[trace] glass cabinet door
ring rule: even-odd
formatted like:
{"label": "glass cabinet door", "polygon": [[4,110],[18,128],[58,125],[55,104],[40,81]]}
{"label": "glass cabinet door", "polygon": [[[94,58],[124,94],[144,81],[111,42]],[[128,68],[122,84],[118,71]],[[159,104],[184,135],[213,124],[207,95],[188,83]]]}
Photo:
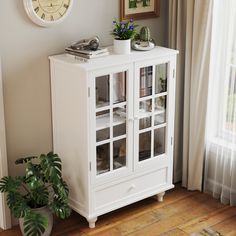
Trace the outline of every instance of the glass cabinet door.
{"label": "glass cabinet door", "polygon": [[138,78],[138,82],[135,88],[139,90],[136,94],[137,98],[135,102],[136,103],[135,120],[139,123],[136,123],[135,130],[135,134],[138,145],[135,147],[137,151],[136,154],[138,163],[142,164],[142,163],[156,159],[162,156],[166,153],[166,134],[167,124],[166,113],[167,109],[168,89],[168,63],[163,63],[165,64],[152,65],[139,68]]}
{"label": "glass cabinet door", "polygon": [[127,117],[128,119],[127,111],[128,107],[127,98],[127,71],[120,71],[120,72],[99,76],[95,78],[96,120],[96,176],[99,177],[105,174],[114,173],[127,167]]}

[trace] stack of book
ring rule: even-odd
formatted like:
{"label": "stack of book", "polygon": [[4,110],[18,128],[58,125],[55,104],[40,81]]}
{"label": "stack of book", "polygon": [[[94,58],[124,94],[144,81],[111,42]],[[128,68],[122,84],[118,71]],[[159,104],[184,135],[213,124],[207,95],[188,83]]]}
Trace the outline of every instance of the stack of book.
{"label": "stack of book", "polygon": [[95,50],[83,49],[77,49],[70,47],[68,47],[65,49],[67,53],[77,56],[81,58],[89,59],[101,57],[109,55],[109,52],[107,48],[98,48],[98,49],[94,51]]}

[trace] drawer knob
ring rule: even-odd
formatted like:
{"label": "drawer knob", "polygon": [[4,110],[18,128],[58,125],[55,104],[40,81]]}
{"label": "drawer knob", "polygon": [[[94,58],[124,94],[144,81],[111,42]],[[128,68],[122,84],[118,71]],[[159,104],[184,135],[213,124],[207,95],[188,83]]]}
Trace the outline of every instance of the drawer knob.
{"label": "drawer knob", "polygon": [[129,189],[130,191],[136,188],[135,184],[131,184]]}

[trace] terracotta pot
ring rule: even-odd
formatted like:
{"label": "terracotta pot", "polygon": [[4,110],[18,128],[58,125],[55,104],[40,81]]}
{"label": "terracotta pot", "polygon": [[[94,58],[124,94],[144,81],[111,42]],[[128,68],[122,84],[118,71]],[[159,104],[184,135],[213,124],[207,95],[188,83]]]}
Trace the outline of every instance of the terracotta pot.
{"label": "terracotta pot", "polygon": [[117,54],[130,54],[131,50],[131,41],[130,39],[124,40],[122,40],[114,39],[114,53]]}
{"label": "terracotta pot", "polygon": [[[45,207],[38,208],[34,209],[32,209],[32,211],[40,214],[43,215],[47,218],[48,222],[48,226],[43,235],[42,233],[42,236],[50,236],[52,230],[53,224],[53,216],[50,210],[45,206]],[[20,228],[23,236],[25,236],[24,231],[24,218],[20,218],[19,221]]]}

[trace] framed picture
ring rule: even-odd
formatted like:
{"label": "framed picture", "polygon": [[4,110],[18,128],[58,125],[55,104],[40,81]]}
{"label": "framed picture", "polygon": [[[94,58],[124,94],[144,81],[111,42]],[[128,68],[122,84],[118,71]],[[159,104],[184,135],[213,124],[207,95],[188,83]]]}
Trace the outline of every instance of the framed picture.
{"label": "framed picture", "polygon": [[160,14],[160,0],[120,0],[120,19],[123,20],[131,19],[132,18],[136,20],[139,19],[143,19],[147,18],[158,17]]}

